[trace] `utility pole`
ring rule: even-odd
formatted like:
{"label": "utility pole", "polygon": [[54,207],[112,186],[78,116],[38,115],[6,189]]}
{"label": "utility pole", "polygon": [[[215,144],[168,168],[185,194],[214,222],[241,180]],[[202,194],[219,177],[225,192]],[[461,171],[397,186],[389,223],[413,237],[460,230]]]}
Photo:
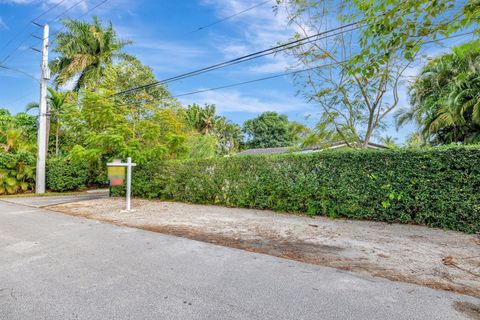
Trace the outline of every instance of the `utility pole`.
{"label": "utility pole", "polygon": [[43,35],[42,58],[41,68],[40,91],[39,114],[38,121],[37,144],[38,153],[37,155],[36,178],[36,186],[35,190],[37,194],[41,194],[45,193],[46,164],[47,148],[48,144],[47,137],[47,89],[48,81],[50,78],[50,71],[48,65],[49,29],[49,25],[43,25]]}

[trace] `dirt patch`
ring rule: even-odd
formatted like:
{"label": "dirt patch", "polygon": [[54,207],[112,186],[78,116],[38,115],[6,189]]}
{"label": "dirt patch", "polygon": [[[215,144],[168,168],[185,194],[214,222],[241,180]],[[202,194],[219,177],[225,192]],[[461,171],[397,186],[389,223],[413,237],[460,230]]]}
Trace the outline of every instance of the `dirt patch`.
{"label": "dirt patch", "polygon": [[474,303],[456,301],[454,305],[455,310],[464,314],[470,318],[476,320],[480,320],[480,305],[472,304]]}
{"label": "dirt patch", "polygon": [[266,211],[194,205],[167,202],[140,200],[134,200],[135,212],[125,213],[120,211],[125,203],[119,199],[103,199],[53,206],[48,209],[73,215],[187,238],[191,239],[299,261],[367,274],[392,280],[413,283],[473,296],[480,297],[480,247],[477,243],[477,237],[460,233],[407,225],[391,225],[375,222],[340,220],[330,220],[322,217],[312,218],[282,214]]}

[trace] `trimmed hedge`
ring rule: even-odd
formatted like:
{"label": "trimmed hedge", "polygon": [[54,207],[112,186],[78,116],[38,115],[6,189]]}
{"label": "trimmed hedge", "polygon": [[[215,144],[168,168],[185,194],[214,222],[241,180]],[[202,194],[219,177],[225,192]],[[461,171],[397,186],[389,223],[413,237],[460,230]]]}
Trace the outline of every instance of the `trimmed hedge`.
{"label": "trimmed hedge", "polygon": [[238,156],[221,159],[155,162],[135,168],[133,176],[133,192],[135,196],[202,204],[214,204],[247,208],[254,208],[346,218],[417,224],[472,233],[480,231],[480,148],[464,147],[450,147],[422,150],[389,150],[381,151],[365,150],[327,151],[317,153],[257,156]]}
{"label": "trimmed hedge", "polygon": [[52,191],[59,192],[80,190],[85,188],[88,180],[88,165],[83,163],[77,163],[72,161],[67,158],[50,158],[47,163],[47,169],[46,180],[47,188]]}

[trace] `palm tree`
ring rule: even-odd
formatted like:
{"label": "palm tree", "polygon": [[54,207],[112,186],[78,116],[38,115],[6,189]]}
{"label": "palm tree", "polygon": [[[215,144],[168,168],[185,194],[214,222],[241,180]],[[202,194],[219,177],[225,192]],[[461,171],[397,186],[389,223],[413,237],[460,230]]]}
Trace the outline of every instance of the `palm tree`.
{"label": "palm tree", "polygon": [[453,48],[451,53],[445,54],[429,62],[423,69],[411,88],[410,94],[412,107],[407,109],[400,109],[396,114],[397,128],[410,121],[416,122],[425,141],[431,144],[464,143],[474,143],[480,141],[480,41],[475,41]]}
{"label": "palm tree", "polygon": [[86,87],[93,82],[100,80],[107,66],[111,64],[115,58],[130,59],[130,56],[122,52],[123,48],[131,42],[118,40],[111,23],[104,28],[98,18],[94,16],[93,23],[89,23],[75,20],[65,20],[63,23],[67,30],[58,34],[56,39],[57,45],[54,51],[60,56],[49,64],[55,76],[56,87],[61,86],[74,79],[74,91]]}
{"label": "palm tree", "polygon": [[201,132],[203,126],[201,112],[202,114],[202,108],[198,105],[194,103],[194,104],[188,106],[185,112],[185,118],[189,126],[193,129],[199,132]]}
{"label": "palm tree", "polygon": [[23,132],[20,128],[10,127],[3,130],[0,133],[0,134],[4,143],[0,143],[0,147],[6,152],[12,152],[22,148],[22,143],[21,139],[23,134]]}
{"label": "palm tree", "polygon": [[207,105],[203,108],[195,104],[193,104],[188,106],[185,113],[185,117],[187,122],[190,126],[193,129],[204,135],[208,135],[214,132],[216,121],[221,118],[216,114],[216,109],[215,105]]}
{"label": "palm tree", "polygon": [[48,97],[49,105],[48,103],[49,108],[50,120],[53,120],[55,124],[55,155],[58,156],[59,154],[59,139],[61,127],[61,117],[66,101],[68,93],[66,92],[59,92],[52,89],[48,87],[49,95],[49,99]]}
{"label": "palm tree", "polygon": [[228,120],[224,117],[219,117],[215,123],[214,129],[217,140],[217,149],[220,154],[227,154],[235,152],[239,150],[241,141],[243,140],[243,136],[242,132],[241,127],[234,123]]}
{"label": "palm tree", "polygon": [[220,118],[216,115],[216,109],[215,105],[206,105],[202,110],[201,116],[201,120],[203,125],[202,132],[206,135],[207,135],[214,131],[216,121]]}
{"label": "palm tree", "polygon": [[[50,131],[50,124],[52,120],[55,124],[55,155],[58,156],[59,154],[59,140],[61,129],[61,116],[66,103],[67,98],[69,94],[68,92],[62,92],[56,91],[51,88],[48,88],[49,95],[47,98],[47,113],[49,116],[49,120],[47,124],[47,135],[49,135]],[[26,109],[27,112],[39,108],[38,103],[32,103],[27,104]],[[47,136],[47,141],[49,140]]]}

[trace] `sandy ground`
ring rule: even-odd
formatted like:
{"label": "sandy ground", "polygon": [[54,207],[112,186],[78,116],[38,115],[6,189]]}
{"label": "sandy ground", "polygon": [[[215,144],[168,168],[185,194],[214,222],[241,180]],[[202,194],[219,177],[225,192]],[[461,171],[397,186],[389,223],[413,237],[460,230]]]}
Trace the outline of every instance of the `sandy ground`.
{"label": "sandy ground", "polygon": [[276,213],[268,211],[230,208],[144,200],[133,200],[135,211],[130,213],[120,212],[124,207],[124,199],[101,199],[51,206],[51,210],[116,224],[129,226],[247,250],[315,264],[353,271],[394,280],[418,284],[434,288],[480,297],[480,240],[478,236],[417,226],[346,220],[332,220],[321,217],[313,218]]}

